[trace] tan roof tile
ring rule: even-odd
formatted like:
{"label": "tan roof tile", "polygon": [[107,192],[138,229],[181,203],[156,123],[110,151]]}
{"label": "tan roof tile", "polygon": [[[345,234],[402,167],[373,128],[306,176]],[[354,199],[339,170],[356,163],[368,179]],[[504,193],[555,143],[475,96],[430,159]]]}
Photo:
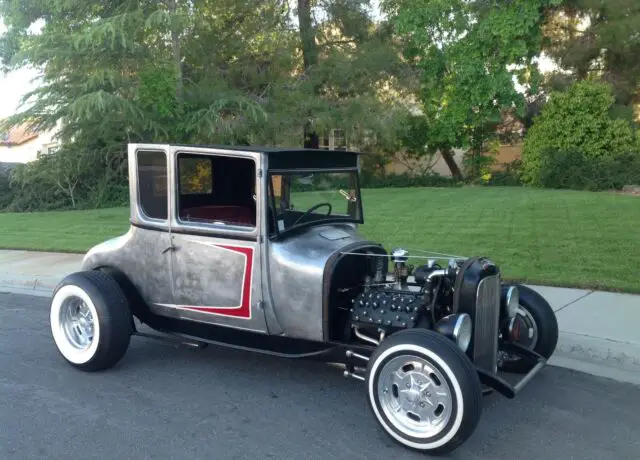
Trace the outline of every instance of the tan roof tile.
{"label": "tan roof tile", "polygon": [[37,137],[39,133],[33,131],[28,128],[28,125],[24,124],[12,128],[7,132],[0,133],[0,145],[9,146],[22,144],[28,141]]}

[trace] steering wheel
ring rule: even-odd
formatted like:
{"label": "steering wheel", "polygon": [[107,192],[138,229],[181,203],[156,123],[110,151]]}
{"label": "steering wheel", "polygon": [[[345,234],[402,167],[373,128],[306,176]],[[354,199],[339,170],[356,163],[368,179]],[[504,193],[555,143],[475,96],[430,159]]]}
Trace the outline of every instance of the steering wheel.
{"label": "steering wheel", "polygon": [[310,208],[293,223],[292,226],[295,225],[302,219],[318,208],[323,206],[327,206],[329,209],[326,215],[330,215],[332,210],[332,208],[331,204],[327,202],[323,202],[315,205]]}

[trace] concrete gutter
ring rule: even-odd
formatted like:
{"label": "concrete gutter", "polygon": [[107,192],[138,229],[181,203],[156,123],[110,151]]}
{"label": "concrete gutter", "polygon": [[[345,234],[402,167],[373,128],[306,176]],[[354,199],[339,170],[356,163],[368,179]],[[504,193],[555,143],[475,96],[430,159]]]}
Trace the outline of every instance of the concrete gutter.
{"label": "concrete gutter", "polygon": [[[640,385],[640,295],[623,294],[564,288],[530,285],[546,298],[555,310],[559,322],[560,334],[557,349],[549,364]],[[6,292],[49,297],[58,282],[67,274],[79,270],[83,255],[73,254],[0,250],[0,292]]]}

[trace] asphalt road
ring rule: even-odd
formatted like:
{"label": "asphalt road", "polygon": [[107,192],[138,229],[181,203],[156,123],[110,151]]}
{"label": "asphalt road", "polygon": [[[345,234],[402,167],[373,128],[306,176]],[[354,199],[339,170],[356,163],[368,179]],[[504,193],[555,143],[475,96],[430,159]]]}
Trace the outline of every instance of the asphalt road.
{"label": "asphalt road", "polygon": [[[361,382],[344,379],[338,369],[319,363],[293,361],[211,347],[201,350],[181,348],[148,339],[134,338],[128,353],[116,368],[100,374],[81,373],[68,366],[58,354],[49,335],[47,299],[9,294],[0,294],[0,459],[80,458],[119,459],[167,458],[184,459],[363,459],[426,458],[394,444],[377,426],[367,406]],[[450,458],[479,459],[640,459],[640,387],[548,366],[514,401],[493,394],[486,399],[481,425],[467,443]]]}

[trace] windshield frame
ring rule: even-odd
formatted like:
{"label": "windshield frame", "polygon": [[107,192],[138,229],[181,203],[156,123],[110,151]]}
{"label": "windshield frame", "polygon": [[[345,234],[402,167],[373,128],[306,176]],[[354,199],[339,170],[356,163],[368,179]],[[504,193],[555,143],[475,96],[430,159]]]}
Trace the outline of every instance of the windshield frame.
{"label": "windshield frame", "polygon": [[264,211],[265,219],[269,219],[268,212],[269,207],[275,211],[277,211],[275,192],[273,188],[273,176],[284,175],[316,174],[329,173],[350,173],[355,180],[354,189],[357,201],[356,203],[358,218],[347,216],[328,216],[325,218],[299,223],[288,228],[283,231],[279,230],[277,223],[277,212],[273,212],[271,216],[273,227],[273,231],[268,234],[269,239],[279,239],[303,229],[315,226],[336,223],[341,223],[364,224],[364,219],[360,181],[359,168],[355,167],[349,167],[345,168],[306,168],[268,169],[266,175],[268,203]]}

